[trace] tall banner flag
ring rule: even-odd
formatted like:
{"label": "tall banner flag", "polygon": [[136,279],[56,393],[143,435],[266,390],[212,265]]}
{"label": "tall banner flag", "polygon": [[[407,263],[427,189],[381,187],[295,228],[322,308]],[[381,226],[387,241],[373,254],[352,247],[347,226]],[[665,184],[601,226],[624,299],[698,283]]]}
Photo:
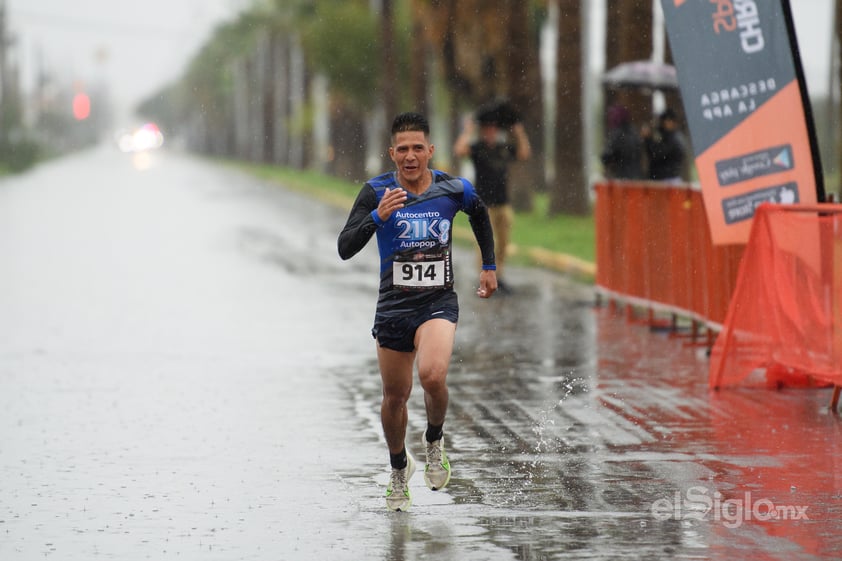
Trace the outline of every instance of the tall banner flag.
{"label": "tall banner flag", "polygon": [[788,0],[661,0],[669,39],[693,146],[695,160],[713,243],[718,245],[747,243],[755,208],[764,202],[813,204],[824,200],[824,189],[815,131]]}

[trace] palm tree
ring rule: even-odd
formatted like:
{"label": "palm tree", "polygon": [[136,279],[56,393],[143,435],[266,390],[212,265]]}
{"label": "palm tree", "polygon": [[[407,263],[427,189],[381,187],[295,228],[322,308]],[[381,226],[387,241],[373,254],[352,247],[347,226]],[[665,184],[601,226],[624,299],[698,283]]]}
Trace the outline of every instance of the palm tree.
{"label": "palm tree", "polygon": [[[541,77],[538,53],[536,3],[519,0],[461,0],[457,3],[437,0],[412,0],[413,26],[413,45],[418,49],[412,58],[415,64],[423,64],[425,48],[435,49],[435,56],[442,70],[444,80],[454,101],[451,118],[454,128],[459,127],[459,113],[472,110],[497,98],[507,98],[522,115],[532,143],[532,161],[513,165],[511,171],[512,198],[515,207],[521,210],[532,208],[532,192],[543,186],[543,107]],[[412,86],[414,99],[422,95],[422,76]]]}
{"label": "palm tree", "polygon": [[506,92],[506,63],[505,52],[508,40],[508,18],[500,15],[506,14],[507,0],[462,0],[458,2],[444,2],[436,0],[419,0],[418,4],[424,7],[422,14],[432,43],[437,49],[436,55],[441,61],[445,80],[460,109],[472,108]]}
{"label": "palm tree", "polygon": [[371,39],[379,36],[378,19],[371,11],[368,3],[358,0],[351,2],[338,2],[326,1],[314,2],[311,17],[300,22],[304,49],[306,56],[305,66],[312,72],[319,72],[329,80],[330,141],[333,149],[331,163],[333,174],[356,182],[366,178],[366,120],[371,110],[377,106],[378,97],[372,96],[371,87],[378,84],[382,71],[378,54],[379,44]]}

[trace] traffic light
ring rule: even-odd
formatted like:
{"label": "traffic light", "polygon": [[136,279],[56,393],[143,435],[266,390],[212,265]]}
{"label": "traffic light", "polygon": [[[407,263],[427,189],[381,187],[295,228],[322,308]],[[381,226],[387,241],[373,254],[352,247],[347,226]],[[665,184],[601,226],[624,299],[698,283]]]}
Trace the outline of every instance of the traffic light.
{"label": "traffic light", "polygon": [[74,95],[72,106],[74,119],[81,121],[87,119],[90,115],[91,108],[90,105],[90,97],[86,94],[81,92]]}

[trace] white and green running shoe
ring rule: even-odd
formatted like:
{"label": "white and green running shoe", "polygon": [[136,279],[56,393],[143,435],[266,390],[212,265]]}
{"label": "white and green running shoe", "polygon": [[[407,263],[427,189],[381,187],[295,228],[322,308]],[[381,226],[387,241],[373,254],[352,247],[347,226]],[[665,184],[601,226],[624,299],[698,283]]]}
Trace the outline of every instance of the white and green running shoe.
{"label": "white and green running shoe", "polygon": [[409,488],[409,482],[416,469],[415,461],[411,455],[407,451],[407,464],[405,468],[399,469],[392,468],[391,473],[390,481],[386,491],[386,504],[388,509],[392,511],[407,511],[411,505],[411,496]]}
{"label": "white and green running shoe", "polygon": [[449,483],[451,476],[451,467],[444,448],[444,438],[429,443],[422,432],[422,442],[425,447],[426,453],[426,465],[424,475],[425,482],[430,489],[435,490],[443,489]]}

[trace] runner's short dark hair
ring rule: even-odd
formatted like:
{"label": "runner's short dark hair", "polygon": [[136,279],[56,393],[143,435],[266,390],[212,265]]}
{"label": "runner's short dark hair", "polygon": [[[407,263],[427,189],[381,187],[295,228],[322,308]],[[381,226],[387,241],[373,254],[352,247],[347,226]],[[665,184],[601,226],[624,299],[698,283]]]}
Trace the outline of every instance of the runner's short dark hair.
{"label": "runner's short dark hair", "polygon": [[423,132],[425,136],[429,136],[430,132],[429,124],[425,116],[418,113],[410,112],[406,112],[398,115],[394,118],[391,129],[391,133],[392,137],[399,132],[409,132],[416,131]]}

